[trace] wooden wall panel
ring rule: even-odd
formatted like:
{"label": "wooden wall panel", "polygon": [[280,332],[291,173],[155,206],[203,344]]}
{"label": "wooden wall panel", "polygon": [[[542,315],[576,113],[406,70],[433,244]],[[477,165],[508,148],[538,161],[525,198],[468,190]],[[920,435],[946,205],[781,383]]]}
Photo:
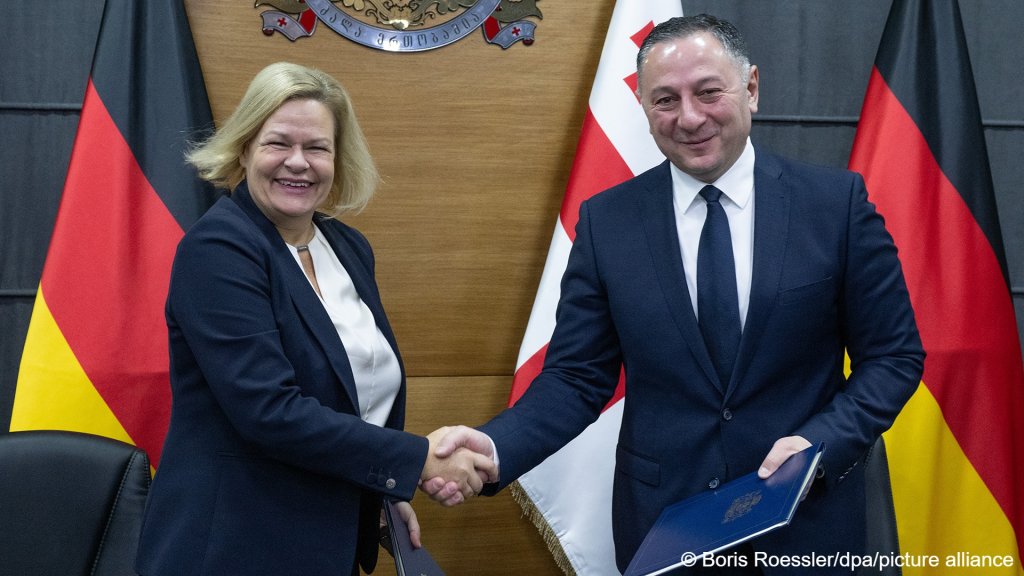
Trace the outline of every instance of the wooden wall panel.
{"label": "wooden wall panel", "polygon": [[[501,409],[506,401],[519,348],[556,221],[613,1],[538,2],[543,12],[532,47],[517,44],[506,51],[485,43],[478,31],[448,47],[417,54],[392,54],[361,47],[320,25],[312,37],[292,43],[281,36],[263,36],[259,14],[251,1],[215,2],[185,0],[216,121],[229,115],[253,75],[266,64],[283,59],[321,68],[338,78],[350,93],[385,183],[365,213],[346,219],[367,234],[376,252],[378,281],[410,375],[409,430],[424,434],[443,424],[478,424]],[[423,523],[425,541],[449,575],[560,574],[539,536],[507,493],[446,511],[421,496],[414,501]]]}
{"label": "wooden wall panel", "polygon": [[417,54],[392,54],[361,47],[321,25],[312,37],[292,43],[280,36],[264,37],[257,12],[248,1],[215,3],[192,0],[186,2],[216,120],[228,115],[254,73],[272,61],[289,60],[322,68],[337,77],[349,90],[385,182],[368,211],[350,220],[368,235],[377,253],[379,282],[411,375],[506,374],[512,370],[561,201],[612,2],[538,2],[544,13],[534,46],[515,45],[507,51],[485,43],[478,32],[448,47]]}

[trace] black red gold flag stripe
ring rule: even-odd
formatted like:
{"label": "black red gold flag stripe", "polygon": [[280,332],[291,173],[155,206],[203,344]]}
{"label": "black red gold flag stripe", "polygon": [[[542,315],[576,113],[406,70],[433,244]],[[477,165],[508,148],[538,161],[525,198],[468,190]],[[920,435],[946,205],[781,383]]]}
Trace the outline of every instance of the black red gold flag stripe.
{"label": "black red gold flag stripe", "polygon": [[901,549],[912,555],[935,555],[941,560],[938,568],[904,568],[904,574],[962,574],[973,567],[963,564],[1007,557],[1013,562],[983,567],[986,574],[1019,574],[1024,540],[1024,408],[1024,374],[993,187],[976,92],[958,5],[955,0],[894,0],[866,94],[849,167],[865,175],[870,199],[877,205],[898,246],[927,357],[922,385],[886,436]]}
{"label": "black red gold flag stripe", "polygon": [[213,194],[182,160],[187,143],[212,126],[209,103],[182,0],[106,0],[95,53],[58,215],[45,262],[20,367],[10,429],[63,429],[90,432],[129,441],[145,449],[155,466],[158,462],[170,410],[167,340],[163,309],[174,250],[184,232],[212,202]]}

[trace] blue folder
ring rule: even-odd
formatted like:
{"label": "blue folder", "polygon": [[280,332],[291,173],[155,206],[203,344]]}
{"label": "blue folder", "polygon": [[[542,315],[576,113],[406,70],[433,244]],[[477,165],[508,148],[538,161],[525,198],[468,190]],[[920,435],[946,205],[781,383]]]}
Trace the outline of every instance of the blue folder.
{"label": "blue folder", "polygon": [[444,576],[444,573],[425,548],[414,548],[409,537],[408,526],[389,500],[385,499],[384,504],[385,516],[391,542],[391,550],[395,563],[397,576]]}
{"label": "blue folder", "polygon": [[798,505],[813,479],[825,445],[820,444],[793,455],[767,479],[761,480],[755,472],[721,485],[717,490],[704,492],[667,507],[647,535],[623,576],[652,576],[664,573],[681,566],[700,565],[702,557],[719,552],[768,532],[789,524]]}

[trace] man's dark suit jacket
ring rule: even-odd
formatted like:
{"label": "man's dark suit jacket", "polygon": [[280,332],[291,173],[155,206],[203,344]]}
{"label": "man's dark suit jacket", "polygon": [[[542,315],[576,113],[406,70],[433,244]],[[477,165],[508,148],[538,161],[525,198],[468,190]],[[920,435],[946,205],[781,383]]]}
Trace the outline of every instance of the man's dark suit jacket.
{"label": "man's dark suit jacket", "polygon": [[[136,568],[143,576],[295,574],[345,576],[352,574],[358,559],[368,571],[376,560],[381,496],[407,500],[413,496],[427,451],[427,440],[404,432],[405,380],[384,429],[360,420],[354,379],[343,344],[326,311],[272,223],[257,209],[244,183],[228,198],[221,198],[182,239],[175,258],[166,310],[171,361],[172,415],[162,455],[149,498]],[[398,350],[378,294],[370,245],[358,231],[326,217],[317,222],[397,355]]]}
{"label": "man's dark suit jacket", "polygon": [[[612,512],[617,565],[623,571],[664,506],[756,470],[777,439],[795,434],[826,445],[822,478],[817,481],[790,526],[752,542],[755,549],[772,555],[864,551],[865,485],[861,463],[876,438],[889,427],[920,381],[924,356],[895,245],[867,196],[861,176],[849,172],[796,163],[756,150],[754,249],[751,297],[737,360],[730,383],[719,381],[700,332],[687,290],[675,220],[668,162],[583,202],[574,242],[562,282],[556,323],[543,370],[517,404],[480,428],[494,440],[500,460],[501,488],[535,466],[591,423],[612,395],[623,365],[626,377],[626,396],[616,456]],[[844,353],[848,351],[853,371],[849,379],[844,376]]]}

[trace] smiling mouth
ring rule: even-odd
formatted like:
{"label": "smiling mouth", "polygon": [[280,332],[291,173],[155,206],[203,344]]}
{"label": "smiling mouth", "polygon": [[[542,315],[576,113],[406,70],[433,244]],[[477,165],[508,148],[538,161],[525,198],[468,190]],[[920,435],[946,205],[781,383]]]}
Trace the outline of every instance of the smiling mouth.
{"label": "smiling mouth", "polygon": [[312,187],[312,183],[305,181],[293,181],[277,179],[276,182],[281,185],[287,188],[297,190],[304,190]]}
{"label": "smiling mouth", "polygon": [[679,143],[688,146],[699,146],[704,144],[710,141],[714,138],[714,135],[711,135],[704,138],[692,140],[684,140]]}

